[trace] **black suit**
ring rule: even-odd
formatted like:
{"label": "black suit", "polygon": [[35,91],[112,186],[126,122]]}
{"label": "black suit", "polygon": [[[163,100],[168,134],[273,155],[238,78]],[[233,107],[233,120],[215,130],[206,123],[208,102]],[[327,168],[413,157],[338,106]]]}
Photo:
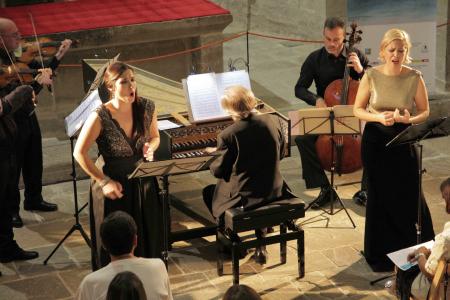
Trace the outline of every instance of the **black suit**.
{"label": "black suit", "polygon": [[[8,200],[8,211],[12,214],[19,214],[20,201],[19,182],[21,172],[24,183],[24,203],[32,205],[39,204],[42,200],[42,185],[43,161],[41,130],[33,105],[26,105],[15,112],[14,119],[17,126],[18,135],[16,151],[17,169],[15,179],[15,186]],[[45,62],[44,66],[55,70],[60,63],[54,56],[50,60]],[[0,62],[7,65],[11,64],[9,57],[5,51],[0,48]],[[33,80],[29,85],[32,87],[36,95],[44,88],[37,81]],[[38,69],[43,68],[41,64],[34,60],[27,64],[32,69]],[[22,83],[15,81],[3,89],[11,91]],[[13,53],[9,54],[15,59]]]}
{"label": "black suit", "polygon": [[17,168],[16,159],[16,146],[18,133],[16,125],[13,118],[13,114],[20,108],[24,106],[32,106],[32,88],[28,86],[22,86],[15,89],[11,92],[4,88],[0,88],[0,258],[9,257],[18,251],[18,246],[14,240],[14,235],[11,221],[11,217],[8,211],[8,201],[14,191]]}
{"label": "black suit", "polygon": [[[209,197],[204,191],[206,205],[217,219],[230,207],[242,206],[248,210],[274,201],[285,196],[290,196],[279,169],[279,165],[284,153],[284,137],[278,120],[273,115],[262,115],[250,114],[247,118],[237,121],[219,134],[218,138],[217,153],[218,157],[210,166],[211,173],[218,179],[213,196]],[[208,189],[212,192],[212,186]]]}

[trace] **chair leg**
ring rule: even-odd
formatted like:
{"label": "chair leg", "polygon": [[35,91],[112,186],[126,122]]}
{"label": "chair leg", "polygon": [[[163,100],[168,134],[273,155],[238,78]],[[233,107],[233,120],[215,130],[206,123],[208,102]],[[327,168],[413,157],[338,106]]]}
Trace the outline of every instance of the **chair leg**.
{"label": "chair leg", "polygon": [[234,285],[238,285],[239,283],[239,252],[238,254],[239,249],[239,245],[237,242],[233,242],[232,245],[232,261],[233,279],[233,283]]}
{"label": "chair leg", "polygon": [[[281,241],[280,244],[280,254],[281,264],[286,264],[287,258],[286,260],[286,255],[287,251],[286,250],[287,242],[285,241]],[[286,226],[283,222],[281,225],[280,223],[280,236],[284,234],[286,234],[287,230]]]}
{"label": "chair leg", "polygon": [[303,278],[305,274],[305,261],[304,242],[304,233],[305,232],[301,231],[302,234],[300,238],[298,239],[297,240],[297,252],[298,266],[299,278]]}
{"label": "chair leg", "polygon": [[217,258],[217,272],[218,276],[222,276],[223,274],[223,263],[224,257],[223,259],[224,246],[219,238],[219,233],[216,233],[216,237],[217,253],[218,257]]}

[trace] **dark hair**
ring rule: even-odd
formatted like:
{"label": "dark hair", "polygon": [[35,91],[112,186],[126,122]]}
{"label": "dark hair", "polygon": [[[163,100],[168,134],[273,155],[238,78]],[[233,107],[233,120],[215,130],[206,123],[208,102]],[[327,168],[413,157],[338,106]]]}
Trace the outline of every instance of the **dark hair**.
{"label": "dark hair", "polygon": [[260,300],[261,298],[259,294],[252,288],[246,285],[233,285],[226,291],[222,299],[223,300]]}
{"label": "dark hair", "polygon": [[330,17],[326,19],[324,23],[324,30],[325,28],[329,29],[333,29],[339,27],[345,29],[345,22],[342,18],[336,17]]}
{"label": "dark hair", "polygon": [[128,271],[124,271],[119,273],[113,278],[108,287],[107,295],[106,296],[106,300],[143,300],[147,299],[144,287],[141,280],[133,273]]}
{"label": "dark hair", "polygon": [[443,192],[446,186],[450,186],[450,177],[446,179],[441,183],[440,187],[440,191]]}
{"label": "dark hair", "polygon": [[[122,74],[128,70],[131,70],[134,75],[134,70],[128,65],[122,62],[117,61],[109,65],[104,74],[103,79],[103,83],[107,88],[109,92],[110,99],[112,98],[112,94],[110,89],[113,89],[116,80],[118,80],[122,75]],[[144,125],[144,106],[140,103],[137,91],[137,89],[135,95],[135,100],[132,104],[133,130],[133,134],[136,131],[138,136],[142,136],[145,132]]]}
{"label": "dark hair", "polygon": [[114,256],[118,256],[130,253],[132,251],[134,239],[137,233],[137,227],[135,222],[132,217],[128,214],[122,211],[117,211],[108,215],[104,220],[100,227],[100,234],[103,246],[108,253]]}

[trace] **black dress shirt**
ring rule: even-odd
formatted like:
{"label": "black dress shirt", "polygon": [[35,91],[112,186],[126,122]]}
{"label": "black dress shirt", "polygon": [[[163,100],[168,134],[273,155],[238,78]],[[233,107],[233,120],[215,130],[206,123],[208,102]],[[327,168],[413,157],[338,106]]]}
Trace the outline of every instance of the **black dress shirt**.
{"label": "black dress shirt", "polygon": [[[311,105],[315,105],[317,98],[323,98],[326,87],[333,81],[337,79],[342,79],[344,74],[346,58],[344,50],[338,57],[328,53],[324,46],[309,55],[303,64],[301,69],[300,76],[295,87],[295,96],[300,99]],[[364,69],[370,67],[368,59],[358,49],[354,49],[357,54]],[[358,74],[351,66],[350,71],[350,75],[353,79],[358,80],[363,76],[364,72]],[[316,95],[308,90],[314,80],[317,91]]]}

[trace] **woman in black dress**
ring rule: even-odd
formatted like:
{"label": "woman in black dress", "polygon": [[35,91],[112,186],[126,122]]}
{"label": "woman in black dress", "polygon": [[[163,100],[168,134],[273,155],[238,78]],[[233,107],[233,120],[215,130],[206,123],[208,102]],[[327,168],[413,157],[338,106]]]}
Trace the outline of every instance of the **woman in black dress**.
{"label": "woman in black dress", "polygon": [[[144,158],[148,160],[153,160],[153,153],[158,148],[160,140],[157,125],[157,116],[154,103],[150,100],[138,97],[134,72],[129,66],[121,62],[116,62],[109,66],[104,75],[104,82],[110,93],[112,99],[98,108],[89,116],[81,131],[74,152],[74,156],[86,173],[90,175],[92,180],[90,201],[92,250],[92,265],[94,270],[104,266],[109,263],[109,257],[102,248],[99,236],[99,227],[104,217],[113,211],[122,210],[130,214],[136,222],[138,227],[138,245],[135,251],[135,256],[148,257],[161,257],[161,236],[158,232],[158,224],[162,223],[160,219],[160,202],[158,196],[158,187],[155,177],[140,182],[136,180],[128,180],[127,176],[135,169],[137,162]],[[101,158],[95,163],[88,157],[88,151],[96,141]]]}
{"label": "woman in black dress", "polygon": [[[412,124],[423,122],[429,117],[429,106],[426,88],[420,72],[405,65],[410,62],[409,52],[411,45],[408,34],[401,29],[391,29],[385,33],[380,46],[380,58],[385,63],[367,70],[360,83],[354,106],[354,114],[359,118],[367,122],[363,134],[361,151],[364,169],[368,172],[368,198],[366,212],[364,251],[365,259],[374,271],[388,271],[393,270],[393,264],[385,254],[413,245],[417,243],[416,226],[418,215],[419,181],[417,156],[408,144],[395,147],[386,147],[386,144],[398,134]],[[431,240],[434,236],[430,213],[425,201],[421,196],[422,206],[422,224],[421,241]]]}

